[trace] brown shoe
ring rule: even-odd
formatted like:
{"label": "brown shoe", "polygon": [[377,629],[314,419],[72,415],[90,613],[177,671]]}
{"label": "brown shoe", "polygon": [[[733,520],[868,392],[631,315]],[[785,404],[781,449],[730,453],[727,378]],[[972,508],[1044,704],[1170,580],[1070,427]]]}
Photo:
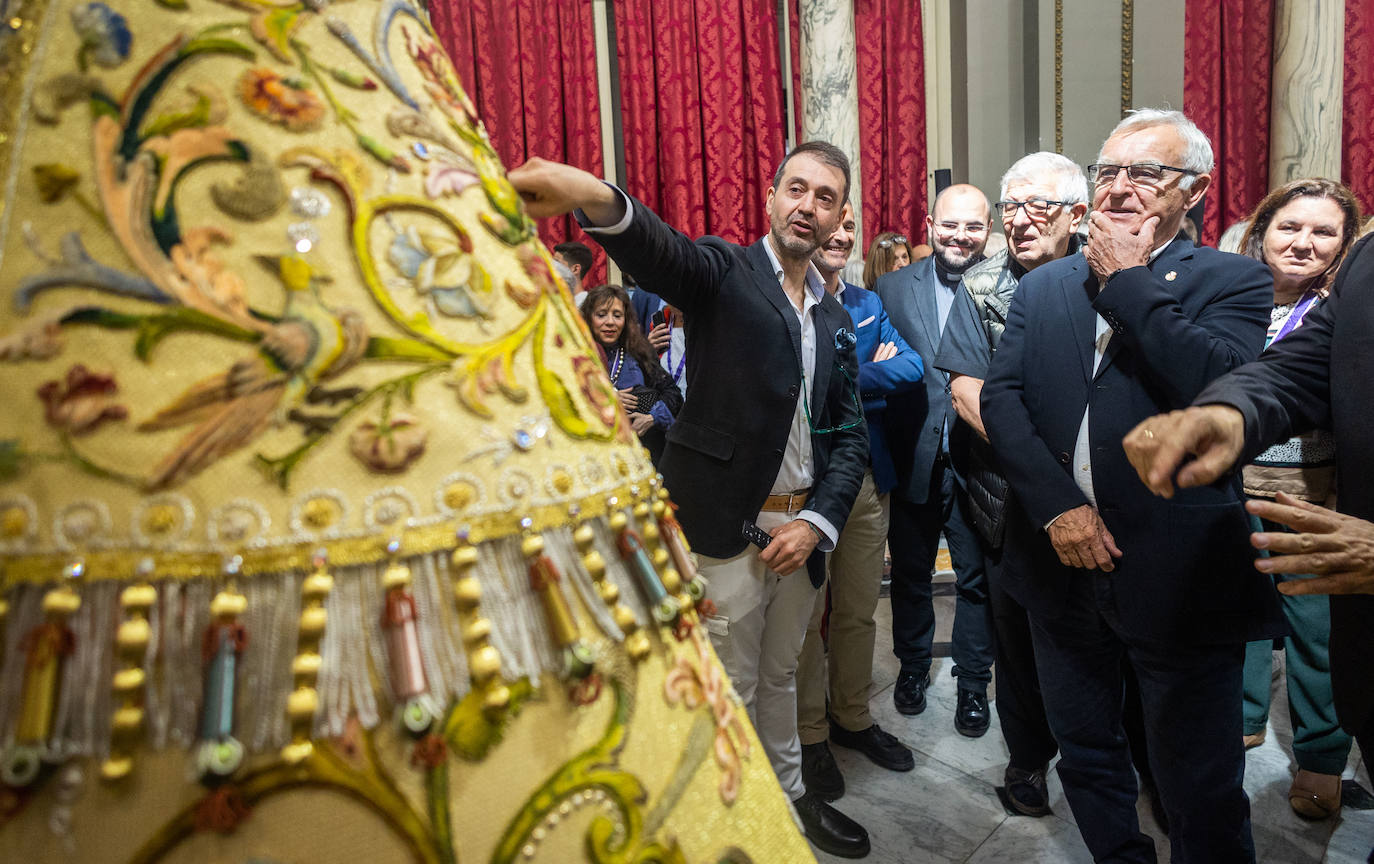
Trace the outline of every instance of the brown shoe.
{"label": "brown shoe", "polygon": [[1322,774],[1301,769],[1297,772],[1289,792],[1289,803],[1293,810],[1301,817],[1312,820],[1324,820],[1339,812],[1341,805],[1342,782],[1339,775]]}
{"label": "brown shoe", "polygon": [[1260,729],[1257,733],[1243,735],[1243,745],[1245,750],[1253,749],[1262,745],[1266,739],[1266,729]]}

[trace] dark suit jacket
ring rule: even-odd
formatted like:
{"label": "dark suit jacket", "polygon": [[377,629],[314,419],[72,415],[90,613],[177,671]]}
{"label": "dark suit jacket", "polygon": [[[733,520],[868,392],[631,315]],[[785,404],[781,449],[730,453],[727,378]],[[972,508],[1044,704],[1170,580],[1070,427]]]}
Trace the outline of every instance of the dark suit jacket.
{"label": "dark suit jacket", "polygon": [[[1053,616],[1060,611],[1069,581],[1087,573],[1061,565],[1043,527],[1061,513],[1090,502],[1073,480],[1072,459],[1085,407],[1091,405],[1089,426],[1093,487],[1100,514],[1123,554],[1111,576],[1119,619],[1126,637],[1179,644],[1236,642],[1278,635],[1286,630],[1271,579],[1255,570],[1238,479],[1181,492],[1169,500],[1154,496],[1139,480],[1120,445],[1123,437],[1142,419],[1188,405],[1210,381],[1259,355],[1272,304],[1271,274],[1260,262],[1194,245],[1180,234],[1149,266],[1121,271],[1101,293],[1083,255],[1075,255],[1041,266],[1024,277],[1012,302],[1007,327],[982,392],[982,417],[1021,508],[1010,515],[1004,549],[1005,588],[1033,614]],[[1099,313],[1114,330],[1096,376],[1093,372],[1095,323]]]}
{"label": "dark suit jacket", "polygon": [[[1374,522],[1374,238],[1366,237],[1354,245],[1334,284],[1331,297],[1304,319],[1302,325],[1266,352],[1260,360],[1214,382],[1198,396],[1197,404],[1224,403],[1238,407],[1246,418],[1246,448],[1237,465],[1245,465],[1267,446],[1314,427],[1330,428],[1336,436],[1338,510]],[[1330,651],[1335,704],[1342,723],[1350,732],[1368,732],[1374,719],[1374,595],[1331,596],[1331,628]]]}
{"label": "dark suit jacket", "polygon": [[[685,314],[687,401],[667,435],[667,444],[659,466],[679,508],[678,515],[690,543],[699,553],[718,558],[732,557],[745,549],[741,525],[756,518],[781,466],[803,378],[798,315],[777,280],[761,241],[743,248],[713,236],[694,241],[667,225],[637,200],[629,228],[619,235],[595,235],[618,265]],[[841,531],[856,498],[868,460],[867,434],[851,381],[857,380],[858,364],[852,350],[841,357],[835,349],[835,333],[842,328],[854,330],[850,317],[834,298],[825,293],[814,315],[816,352],[810,404],[815,428],[854,426],[826,434],[811,434],[815,477],[806,508],[819,513]],[[824,578],[824,556],[818,552],[807,562],[812,582],[819,587]],[[838,371],[842,364],[850,380]]]}
{"label": "dark suit jacket", "polygon": [[935,292],[938,284],[933,255],[879,278],[874,288],[897,331],[925,362],[924,386],[889,398],[884,420],[887,438],[891,445],[897,483],[893,495],[917,504],[926,503],[932,469],[940,448],[942,426],[956,418],[948,392],[949,374],[930,365],[939,348],[941,336]]}
{"label": "dark suit jacket", "polygon": [[[923,360],[905,341],[892,323],[876,293],[850,283],[845,283],[840,300],[854,322],[857,339],[855,350],[860,360],[859,386],[869,433],[870,459],[875,486],[879,494],[889,493],[897,484],[897,476],[886,438],[883,422],[889,397],[918,388],[924,372]],[[889,342],[894,343],[898,354],[886,361],[872,362],[877,346]]]}

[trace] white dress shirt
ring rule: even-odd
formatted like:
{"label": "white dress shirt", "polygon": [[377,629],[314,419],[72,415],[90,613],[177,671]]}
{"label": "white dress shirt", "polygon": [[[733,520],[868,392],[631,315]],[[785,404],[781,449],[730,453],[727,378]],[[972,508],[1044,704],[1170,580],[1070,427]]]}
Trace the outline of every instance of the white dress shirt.
{"label": "white dress shirt", "polygon": [[[1090,442],[1089,437],[1089,422],[1091,395],[1089,395],[1074,448],[1073,475],[1076,483],[1093,507],[1097,510],[1097,502],[1093,486]],[[1098,370],[1114,332],[1105,319],[1099,313],[1095,318],[1094,359],[1092,377],[1095,378]],[[1151,252],[1147,260],[1152,263],[1172,241],[1172,239]],[[1056,521],[1052,520],[1046,527]]]}

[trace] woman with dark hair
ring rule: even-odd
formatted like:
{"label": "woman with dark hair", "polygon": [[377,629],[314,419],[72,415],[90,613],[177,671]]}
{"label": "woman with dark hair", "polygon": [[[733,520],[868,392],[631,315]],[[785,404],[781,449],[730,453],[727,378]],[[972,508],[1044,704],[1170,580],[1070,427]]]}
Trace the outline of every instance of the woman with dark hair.
{"label": "woman with dark hair", "polygon": [[[1265,349],[1294,331],[1326,295],[1343,258],[1358,235],[1361,208],[1347,187],[1328,179],[1302,179],[1273,190],[1255,209],[1239,245],[1242,253],[1268,264],[1274,279],[1274,303]],[[1289,710],[1293,733],[1293,753],[1299,769],[1289,791],[1289,804],[1298,815],[1311,819],[1325,819],[1340,811],[1342,775],[1351,747],[1351,736],[1341,729],[1334,712],[1329,657],[1330,615],[1327,597],[1316,595],[1280,595],[1293,633],[1284,640]],[[1243,472],[1245,492],[1251,497],[1273,499],[1281,491],[1321,506],[1333,506],[1336,444],[1328,431],[1316,430],[1265,450]],[[1247,749],[1263,744],[1269,709],[1273,642],[1265,640],[1249,644],[1245,663],[1243,732]],[[1262,532],[1285,531],[1284,526],[1256,519]],[[1309,578],[1278,575],[1276,580]]]}
{"label": "woman with dark hair", "polygon": [[636,433],[656,464],[666,443],[665,432],[683,405],[683,396],[669,375],[659,364],[657,355],[645,337],[635,316],[629,313],[632,307],[627,293],[620,285],[606,284],[590,289],[580,307],[584,319],[605,356],[607,372]]}
{"label": "woman with dark hair", "polygon": [[863,278],[865,288],[872,291],[879,277],[911,263],[913,259],[911,246],[905,236],[896,232],[887,231],[876,236],[870,246],[865,262]]}

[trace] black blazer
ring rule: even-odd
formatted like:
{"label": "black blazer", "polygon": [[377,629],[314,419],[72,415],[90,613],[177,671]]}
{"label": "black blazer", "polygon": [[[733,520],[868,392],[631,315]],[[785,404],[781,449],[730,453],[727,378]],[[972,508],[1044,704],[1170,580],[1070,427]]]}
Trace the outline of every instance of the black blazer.
{"label": "black blazer", "polygon": [[[1012,301],[1007,327],[982,392],[982,417],[1020,506],[1009,515],[1004,552],[1007,589],[1032,613],[1050,617],[1060,612],[1067,584],[1085,572],[1061,565],[1043,526],[1062,512],[1089,503],[1073,479],[1073,454],[1085,407],[1091,405],[1089,428],[1093,485],[1099,512],[1123,553],[1112,576],[1119,619],[1126,636],[1178,644],[1248,641],[1287,632],[1271,578],[1255,570],[1238,478],[1182,492],[1168,500],[1152,495],[1137,477],[1121,446],[1122,438],[1142,419],[1188,405],[1210,381],[1259,355],[1273,300],[1269,270],[1257,261],[1194,245],[1180,234],[1150,265],[1120,272],[1103,292],[1081,253],[1046,264],[1026,275]],[[1114,330],[1097,374],[1093,374],[1095,323],[1099,313]]]}
{"label": "black blazer", "polygon": [[[761,240],[745,248],[712,236],[693,241],[669,226],[635,200],[630,228],[618,235],[594,234],[620,267],[685,314],[687,400],[668,434],[660,468],[678,506],[678,516],[693,548],[716,559],[732,557],[746,548],[740,526],[756,518],[781,465],[802,382],[800,329],[796,312],[777,280]],[[840,356],[835,347],[835,333],[842,328],[854,332],[852,320],[841,304],[826,293],[814,315],[816,351],[810,406],[816,428],[853,427],[811,437],[815,478],[806,508],[820,513],[840,531],[852,507],[868,461],[868,438],[856,391],[858,364],[852,351]],[[824,578],[823,555],[816,553],[807,563],[812,583],[819,586]]]}
{"label": "black blazer", "polygon": [[925,365],[924,385],[889,397],[883,421],[897,477],[893,495],[917,504],[926,503],[933,466],[939,452],[942,426],[956,420],[948,390],[949,374],[932,366],[941,340],[936,295],[938,281],[933,255],[879,278],[874,287],[891,322],[906,342],[920,355]]}
{"label": "black blazer", "polygon": [[[1365,237],[1353,247],[1335,281],[1331,296],[1304,319],[1302,325],[1266,352],[1260,360],[1214,382],[1197,397],[1196,404],[1225,403],[1237,407],[1245,416],[1246,448],[1237,466],[1249,463],[1264,447],[1316,427],[1331,429],[1336,437],[1338,510],[1374,522],[1374,238]],[[1374,717],[1374,595],[1332,596],[1330,652],[1335,703],[1341,723],[1352,733],[1367,731]]]}

